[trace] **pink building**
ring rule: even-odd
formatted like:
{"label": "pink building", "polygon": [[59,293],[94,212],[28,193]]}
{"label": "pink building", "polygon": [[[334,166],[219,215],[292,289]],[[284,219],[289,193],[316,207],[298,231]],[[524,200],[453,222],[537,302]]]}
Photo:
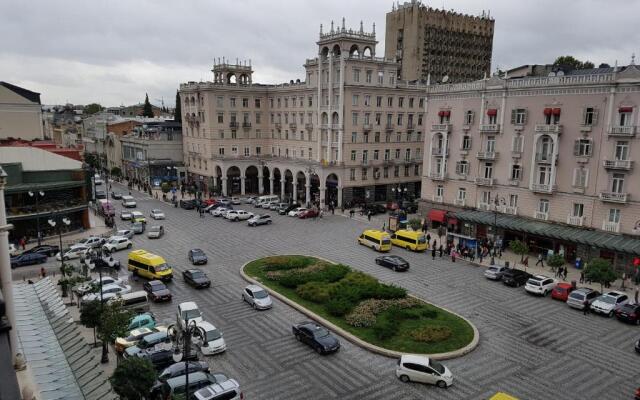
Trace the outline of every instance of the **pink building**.
{"label": "pink building", "polygon": [[613,260],[618,266],[629,265],[632,257],[640,254],[640,186],[640,171],[633,161],[640,159],[640,145],[636,136],[640,122],[640,69],[633,64],[627,67],[572,71],[551,76],[510,79],[493,78],[467,83],[430,86],[427,90],[425,121],[429,130],[425,136],[422,194],[428,217],[434,223],[448,224],[460,239],[493,238],[495,233],[506,242],[514,238],[525,239],[534,252],[562,252],[567,259],[601,257]]}

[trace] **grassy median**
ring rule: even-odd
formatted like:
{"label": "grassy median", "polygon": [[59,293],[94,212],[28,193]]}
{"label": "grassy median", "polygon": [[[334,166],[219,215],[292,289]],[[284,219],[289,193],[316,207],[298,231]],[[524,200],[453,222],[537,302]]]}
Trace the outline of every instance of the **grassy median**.
{"label": "grassy median", "polygon": [[365,341],[380,347],[401,352],[434,354],[457,350],[469,344],[473,338],[473,329],[465,320],[442,309],[408,296],[405,289],[392,285],[383,284],[373,277],[344,265],[330,263],[313,257],[299,256],[274,256],[256,260],[250,263],[244,268],[244,272],[265,285]]}

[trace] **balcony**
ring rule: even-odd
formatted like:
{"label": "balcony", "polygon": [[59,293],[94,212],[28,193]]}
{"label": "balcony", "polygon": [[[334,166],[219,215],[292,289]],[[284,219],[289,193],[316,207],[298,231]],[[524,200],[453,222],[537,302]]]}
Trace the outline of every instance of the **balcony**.
{"label": "balcony", "polygon": [[415,128],[414,124],[412,123],[408,123],[407,127],[407,131],[413,131]]}
{"label": "balcony", "polygon": [[556,190],[556,185],[548,184],[539,184],[535,183],[531,185],[531,189],[533,192],[544,193],[551,193]]}
{"label": "balcony", "polygon": [[575,216],[569,215],[567,218],[567,224],[572,225],[579,226],[583,226],[584,222],[584,217],[582,216]]}
{"label": "balcony", "polygon": [[494,178],[487,178],[481,177],[477,177],[475,178],[475,182],[477,185],[484,186],[493,186],[494,184]]}
{"label": "balcony", "polygon": [[279,122],[277,122],[274,124],[276,129],[280,130],[282,128],[282,124]]}
{"label": "balcony", "polygon": [[443,196],[438,196],[434,194],[432,197],[432,201],[436,203],[444,203]]}
{"label": "balcony", "polygon": [[365,166],[369,165],[369,160],[361,160],[361,165]]}
{"label": "balcony", "polygon": [[242,127],[243,125],[243,128],[247,129],[251,128],[252,124],[249,122],[243,122]]}
{"label": "balcony", "polygon": [[554,158],[552,153],[536,153],[535,156],[535,161],[538,163],[543,163],[550,164],[552,163]]}
{"label": "balcony", "polygon": [[478,202],[477,207],[479,210],[486,211],[491,211],[491,204],[488,203]]}
{"label": "balcony", "polygon": [[480,125],[480,133],[499,133],[500,131],[500,124],[484,124]]}
{"label": "balcony", "polygon": [[548,220],[548,216],[549,216],[548,212],[536,211],[535,211],[533,216],[535,219],[544,220]]}
{"label": "balcony", "polygon": [[522,156],[522,151],[516,150],[512,150],[511,153],[511,157],[514,158],[521,158]]}
{"label": "balcony", "polygon": [[535,124],[534,132],[538,133],[542,133],[561,134],[562,132],[562,125],[558,124]]}
{"label": "balcony", "polygon": [[444,148],[432,148],[432,155],[435,156],[439,157],[448,156],[448,149]]}
{"label": "balcony", "polygon": [[340,130],[342,127],[342,125],[338,123],[334,123],[330,125],[331,129],[334,130]]}
{"label": "balcony", "polygon": [[363,131],[366,132],[370,132],[372,129],[372,124],[364,124],[363,127]]}
{"label": "balcony", "polygon": [[631,170],[633,164],[633,160],[604,160],[603,163],[604,168],[610,169],[623,170]]}
{"label": "balcony", "polygon": [[229,127],[232,128],[237,128],[239,127],[239,123],[236,121],[232,121],[229,123]]}
{"label": "balcony", "polygon": [[431,172],[429,175],[430,179],[434,180],[435,181],[442,181],[446,179],[447,178],[447,174],[442,172]]}
{"label": "balcony", "polygon": [[605,231],[613,233],[619,233],[620,229],[620,224],[619,222],[615,222],[603,221],[602,229]]}
{"label": "balcony", "polygon": [[609,136],[631,137],[635,136],[636,130],[636,126],[609,126],[607,131]]}
{"label": "balcony", "polygon": [[456,198],[454,201],[454,205],[462,207],[465,207],[466,203],[466,199],[464,199]]}
{"label": "balcony", "polygon": [[502,210],[501,211],[506,214],[515,215],[517,215],[517,209],[519,209],[515,206],[503,206]]}
{"label": "balcony", "polygon": [[629,197],[628,193],[606,192],[601,192],[599,197],[601,201],[605,202],[618,203],[627,203]]}
{"label": "balcony", "polygon": [[293,122],[289,123],[289,128],[292,130],[296,130],[297,128],[297,123]]}
{"label": "balcony", "polygon": [[313,129],[313,124],[311,123],[306,123],[305,125],[305,129],[309,131],[312,131]]}
{"label": "balcony", "polygon": [[483,160],[496,160],[499,154],[498,152],[485,151],[483,152],[478,152],[477,154],[477,158]]}
{"label": "balcony", "polygon": [[431,128],[432,131],[446,132],[450,132],[451,130],[452,125],[450,124],[433,124]]}
{"label": "balcony", "polygon": [[395,129],[395,125],[392,123],[387,123],[385,126],[385,130],[388,131],[393,131]]}
{"label": "balcony", "polygon": [[508,182],[509,185],[512,186],[519,186],[521,181],[519,180],[521,179],[509,179]]}

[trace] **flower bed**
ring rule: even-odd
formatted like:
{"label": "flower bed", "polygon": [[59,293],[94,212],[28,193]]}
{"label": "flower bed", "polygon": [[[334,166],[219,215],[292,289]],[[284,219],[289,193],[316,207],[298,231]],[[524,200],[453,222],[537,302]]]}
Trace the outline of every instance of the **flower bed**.
{"label": "flower bed", "polygon": [[274,256],[253,261],[245,266],[244,272],[263,284],[363,340],[377,346],[387,349],[402,352],[435,354],[452,351],[462,348],[471,342],[474,336],[473,328],[463,319],[440,308],[408,296],[405,289],[379,282],[376,278],[341,264],[335,264],[312,257],[298,256]]}

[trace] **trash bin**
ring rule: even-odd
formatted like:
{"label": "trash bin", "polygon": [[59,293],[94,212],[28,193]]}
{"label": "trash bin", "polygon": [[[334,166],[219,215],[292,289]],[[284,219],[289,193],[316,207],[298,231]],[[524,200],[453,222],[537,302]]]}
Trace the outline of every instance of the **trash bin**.
{"label": "trash bin", "polygon": [[408,224],[408,222],[406,219],[404,220],[399,221],[399,229],[406,229]]}

